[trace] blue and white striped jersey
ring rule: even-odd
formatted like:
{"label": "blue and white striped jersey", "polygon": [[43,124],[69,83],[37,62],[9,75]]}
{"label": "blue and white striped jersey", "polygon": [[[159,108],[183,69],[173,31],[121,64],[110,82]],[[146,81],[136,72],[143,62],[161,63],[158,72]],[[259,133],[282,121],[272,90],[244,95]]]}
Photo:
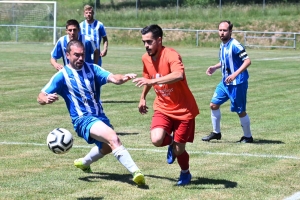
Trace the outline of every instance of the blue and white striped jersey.
{"label": "blue and white striped jersey", "polygon": [[[225,79],[230,75],[239,69],[242,64],[243,64],[244,60],[249,58],[244,47],[235,39],[231,38],[226,44],[222,43],[220,45],[219,58],[221,63],[222,77],[222,81],[225,82]],[[249,76],[247,69],[238,75],[234,81],[229,84],[231,85],[235,85],[240,84],[248,80]]]}
{"label": "blue and white striped jersey", "polygon": [[101,86],[106,84],[108,77],[112,74],[108,71],[107,71],[99,66],[91,63],[84,63],[82,69],[76,70],[66,65],[63,69],[54,74],[50,80],[41,91],[47,94],[57,93],[58,95],[62,96],[65,101],[67,107],[71,118],[73,123],[78,117],[90,115],[91,116],[99,116],[104,113],[100,98]]}
{"label": "blue and white striped jersey", "polygon": [[106,35],[105,27],[104,27],[103,23],[97,20],[94,20],[94,22],[90,24],[85,20],[86,21],[81,22],[80,25],[81,33],[90,37],[94,41],[95,41],[97,49],[101,50],[100,49],[100,45],[102,37],[105,37]]}
{"label": "blue and white striped jersey", "polygon": [[[70,64],[69,63],[69,61],[66,56],[66,50],[69,39],[68,35],[66,35],[61,37],[60,37],[53,49],[51,53],[51,57],[57,60],[58,59],[62,58],[63,60],[64,65]],[[78,39],[79,40],[84,44],[85,48],[85,62],[94,63],[93,54],[94,56],[94,51],[96,50],[96,46],[94,41],[89,37],[85,35],[79,34]]]}

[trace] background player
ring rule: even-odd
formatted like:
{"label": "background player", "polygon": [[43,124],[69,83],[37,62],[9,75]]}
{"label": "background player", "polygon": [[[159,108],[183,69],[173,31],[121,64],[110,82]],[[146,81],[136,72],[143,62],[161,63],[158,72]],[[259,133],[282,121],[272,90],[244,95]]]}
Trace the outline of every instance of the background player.
{"label": "background player", "polygon": [[221,132],[220,127],[221,115],[220,106],[228,100],[230,99],[231,103],[231,111],[238,114],[243,131],[244,135],[238,142],[245,143],[252,143],[253,139],[252,134],[250,128],[250,119],[246,111],[246,100],[248,85],[248,79],[249,77],[247,69],[250,65],[251,61],[244,47],[235,39],[231,37],[232,33],[233,24],[229,21],[222,21],[219,25],[219,36],[222,41],[220,45],[220,49],[219,56],[220,62],[213,66],[211,66],[207,69],[206,74],[210,76],[218,69],[221,68],[222,72],[222,79],[216,88],[210,104],[211,112],[211,119],[213,128],[213,132],[209,135],[201,139],[204,141],[209,141],[213,139],[221,140]]}
{"label": "background player", "polygon": [[[85,20],[80,23],[81,33],[89,36],[90,37],[95,41],[97,49],[99,49],[100,55],[98,62],[98,66],[102,66],[102,57],[106,56],[108,48],[108,39],[106,33],[105,27],[104,27],[103,23],[95,19],[94,18],[94,12],[93,7],[89,5],[85,5],[84,8],[84,14]],[[100,49],[101,44],[101,40],[103,40],[103,49],[101,52],[101,47]]]}
{"label": "background player", "polygon": [[[73,19],[71,19],[66,22],[66,31],[67,35],[63,36],[58,40],[51,53],[51,57],[50,61],[52,65],[55,69],[59,70],[63,68],[63,66],[69,64],[68,58],[67,58],[66,54],[66,50],[68,42],[74,39],[78,39],[79,40],[84,44],[85,48],[85,62],[93,63],[97,64],[99,59],[99,51],[96,47],[95,43],[92,39],[87,36],[80,34],[80,27],[78,21]],[[64,65],[61,65],[56,61],[62,57]]]}

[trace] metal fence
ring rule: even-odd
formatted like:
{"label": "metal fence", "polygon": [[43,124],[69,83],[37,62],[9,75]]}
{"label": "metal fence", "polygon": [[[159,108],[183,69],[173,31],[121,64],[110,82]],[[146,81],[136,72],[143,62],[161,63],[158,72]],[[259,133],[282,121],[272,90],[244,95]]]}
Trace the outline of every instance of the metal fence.
{"label": "metal fence", "polygon": [[[296,38],[300,33],[290,32],[268,32],[246,31],[233,31],[233,36],[243,43],[243,45],[247,47],[260,48],[283,48],[296,49],[297,45],[300,41],[300,37]],[[0,25],[0,42],[51,42],[53,38],[53,27],[41,26],[10,25]],[[189,42],[193,43],[197,46],[201,46],[204,42],[213,41],[219,43],[218,34],[218,30],[204,30],[182,29],[163,29],[165,34],[169,36],[166,40],[169,38],[176,39],[175,34],[176,36],[180,35],[179,40],[184,40],[189,37]],[[106,27],[107,33],[110,41],[117,40],[118,33],[125,33],[128,35],[125,37],[133,37],[140,36],[139,32],[142,28],[133,28],[111,27]],[[65,27],[56,27],[56,33],[57,39],[65,34]]]}

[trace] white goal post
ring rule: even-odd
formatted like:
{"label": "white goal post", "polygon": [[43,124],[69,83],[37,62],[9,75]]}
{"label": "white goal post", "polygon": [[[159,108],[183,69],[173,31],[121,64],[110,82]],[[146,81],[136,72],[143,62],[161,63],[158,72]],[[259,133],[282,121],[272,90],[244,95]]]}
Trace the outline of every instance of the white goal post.
{"label": "white goal post", "polygon": [[[56,42],[56,24],[57,6],[56,1],[2,1],[0,0],[0,8],[5,9],[5,8],[4,4],[11,5],[18,5],[35,4],[45,4],[45,7],[48,7],[49,10],[49,6],[46,5],[48,4],[53,5],[53,11],[51,8],[51,15],[53,18],[53,44],[57,43]],[[33,12],[33,18],[30,19],[34,22],[35,21],[34,17],[36,16]],[[17,12],[13,12],[13,15],[17,15],[18,14]],[[1,17],[1,9],[0,12],[0,20],[2,20]],[[24,23],[21,25],[29,25]],[[21,24],[15,24],[16,26]],[[46,11],[43,13],[46,14]],[[24,12],[23,9],[22,11]],[[32,9],[31,12],[33,11]],[[52,28],[52,25],[51,26]]]}

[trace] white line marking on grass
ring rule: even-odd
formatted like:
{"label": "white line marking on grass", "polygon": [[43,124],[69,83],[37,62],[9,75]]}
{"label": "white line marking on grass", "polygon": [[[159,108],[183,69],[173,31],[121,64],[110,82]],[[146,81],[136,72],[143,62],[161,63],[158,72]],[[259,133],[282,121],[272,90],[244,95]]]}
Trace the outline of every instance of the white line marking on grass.
{"label": "white line marking on grass", "polygon": [[[256,154],[242,153],[238,154],[236,153],[216,152],[204,151],[189,151],[190,154],[201,154],[214,155],[233,156],[253,157],[268,158],[286,159],[299,160],[300,160],[300,157],[292,156],[279,155],[261,154]],[[7,142],[3,141],[5,142],[0,142],[0,145],[27,145],[42,146],[46,146],[46,144],[34,143],[14,142]],[[153,149],[135,148],[127,148],[128,150],[135,151],[142,151],[159,152],[164,153],[167,151],[165,150],[157,149]],[[73,145],[73,148],[90,148],[93,146],[83,145]]]}
{"label": "white line marking on grass", "polygon": [[285,200],[299,200],[300,198],[300,192],[298,192],[296,193],[291,196],[284,199]]}
{"label": "white line marking on grass", "polygon": [[285,57],[271,58],[267,58],[255,59],[253,60],[258,61],[267,60],[265,61],[271,60],[275,60],[290,59],[300,59],[300,57],[299,56],[295,56],[293,57]]}

